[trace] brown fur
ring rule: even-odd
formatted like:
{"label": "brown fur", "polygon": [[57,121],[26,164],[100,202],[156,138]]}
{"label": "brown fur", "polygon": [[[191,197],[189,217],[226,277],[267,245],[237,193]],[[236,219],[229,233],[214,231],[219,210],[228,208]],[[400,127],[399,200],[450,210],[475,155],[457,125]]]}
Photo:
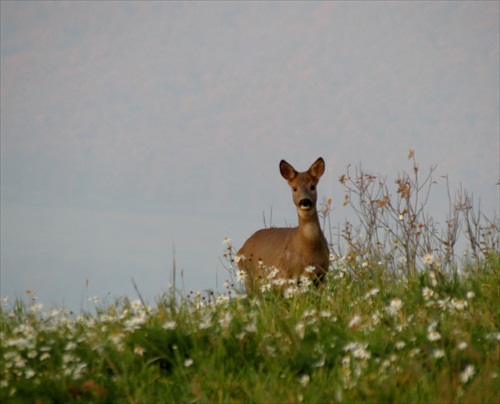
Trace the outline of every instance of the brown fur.
{"label": "brown fur", "polygon": [[[292,228],[275,228],[261,229],[252,235],[238,252],[238,267],[247,272],[246,285],[247,292],[251,292],[267,274],[263,267],[276,267],[279,271],[278,277],[289,279],[297,279],[305,274],[317,283],[324,282],[329,263],[329,252],[328,245],[320,226],[316,207],[317,197],[316,186],[324,172],[325,166],[323,158],[318,158],[308,171],[299,173],[290,164],[283,160],[280,163],[280,171],[282,175],[288,182],[292,190],[293,201],[296,207],[298,215],[298,227]],[[313,265],[314,269],[311,273],[306,272],[306,268]]]}

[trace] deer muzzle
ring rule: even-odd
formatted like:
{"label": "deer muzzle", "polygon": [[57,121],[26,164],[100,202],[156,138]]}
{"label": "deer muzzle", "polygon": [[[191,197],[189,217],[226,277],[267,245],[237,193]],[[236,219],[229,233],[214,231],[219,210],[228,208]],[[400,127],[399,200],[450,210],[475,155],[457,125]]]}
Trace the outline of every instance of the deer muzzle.
{"label": "deer muzzle", "polygon": [[312,200],[308,199],[301,199],[298,204],[300,209],[305,210],[309,210],[313,207],[313,203]]}

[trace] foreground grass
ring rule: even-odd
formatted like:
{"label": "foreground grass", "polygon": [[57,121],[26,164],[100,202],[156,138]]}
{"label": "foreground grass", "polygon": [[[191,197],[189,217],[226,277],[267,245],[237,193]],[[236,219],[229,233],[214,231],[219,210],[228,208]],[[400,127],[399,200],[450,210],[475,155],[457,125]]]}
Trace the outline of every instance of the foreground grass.
{"label": "foreground grass", "polygon": [[355,280],[338,270],[331,276],[327,287],[320,293],[314,290],[298,291],[292,296],[276,292],[250,297],[209,297],[193,296],[178,303],[168,297],[160,299],[152,309],[137,301],[119,300],[111,305],[97,304],[96,313],[72,316],[63,309],[44,312],[36,301],[31,304],[5,301],[0,315],[1,329],[1,374],[0,399],[4,402],[70,402],[74,401],[143,403],[156,402],[489,402],[500,402],[499,374],[500,336],[499,282],[500,266],[498,256],[474,266],[469,266],[462,276],[443,276],[430,270],[407,278],[388,276],[382,269],[369,271]]}

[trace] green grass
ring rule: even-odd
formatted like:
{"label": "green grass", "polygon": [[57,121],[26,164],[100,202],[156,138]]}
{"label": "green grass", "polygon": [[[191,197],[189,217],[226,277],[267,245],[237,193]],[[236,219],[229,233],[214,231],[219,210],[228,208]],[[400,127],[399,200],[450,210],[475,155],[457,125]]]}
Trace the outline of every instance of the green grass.
{"label": "green grass", "polygon": [[97,303],[95,313],[73,316],[62,309],[44,312],[34,297],[30,303],[4,301],[0,314],[1,330],[1,373],[0,398],[3,403],[129,402],[133,403],[172,402],[499,402],[500,306],[499,286],[500,262],[498,255],[491,255],[488,259],[464,269],[462,275],[433,276],[430,269],[407,277],[388,276],[381,266],[354,278],[334,268],[325,289],[319,292],[314,289],[296,290],[294,296],[287,298],[278,290],[252,296],[205,298],[194,296],[179,301],[167,296],[159,299],[153,307],[146,307],[138,301],[122,299],[111,304]]}

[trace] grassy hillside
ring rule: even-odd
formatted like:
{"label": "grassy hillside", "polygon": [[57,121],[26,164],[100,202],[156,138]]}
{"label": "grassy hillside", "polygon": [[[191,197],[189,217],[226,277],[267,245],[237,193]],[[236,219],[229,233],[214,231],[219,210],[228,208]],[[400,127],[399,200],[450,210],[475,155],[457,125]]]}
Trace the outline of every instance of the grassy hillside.
{"label": "grassy hillside", "polygon": [[345,402],[362,401],[385,402],[499,402],[500,308],[499,284],[500,264],[498,255],[494,255],[479,264],[467,267],[462,276],[442,276],[431,268],[404,278],[389,277],[382,267],[370,271],[370,276],[352,278],[347,272],[335,271],[323,292],[300,286],[284,295],[283,290],[276,290],[250,297],[192,295],[179,303],[167,296],[159,300],[154,307],[146,307],[139,301],[120,300],[110,305],[96,302],[96,313],[74,316],[61,309],[46,313],[33,295],[31,304],[4,301],[1,313],[1,381],[0,390],[2,402],[65,402],[78,401],[143,403],[150,402]]}
{"label": "grassy hillside", "polygon": [[[95,311],[76,316],[63,308],[45,311],[33,292],[28,291],[28,302],[3,300],[0,312],[0,398],[2,403],[49,402],[125,402],[134,403],[179,402],[429,402],[500,403],[500,223],[498,218],[489,219],[473,206],[473,198],[461,189],[450,201],[444,229],[428,214],[426,206],[435,181],[432,176],[435,166],[423,180],[411,150],[412,169],[397,176],[392,189],[386,177],[365,172],[360,168],[341,176],[340,181],[345,187],[344,206],[354,214],[357,226],[347,220],[336,228],[331,223],[331,199],[320,205],[320,214],[331,249],[331,266],[326,287],[318,291],[306,280],[293,284],[276,279],[272,270],[259,292],[249,297],[239,292],[245,275],[234,266],[234,250],[227,238],[224,257],[234,281],[223,294],[196,293],[180,296],[174,288],[150,307],[140,300],[119,299],[112,303],[94,299]],[[466,254],[457,259],[456,246],[460,244],[460,235],[466,239]]]}

